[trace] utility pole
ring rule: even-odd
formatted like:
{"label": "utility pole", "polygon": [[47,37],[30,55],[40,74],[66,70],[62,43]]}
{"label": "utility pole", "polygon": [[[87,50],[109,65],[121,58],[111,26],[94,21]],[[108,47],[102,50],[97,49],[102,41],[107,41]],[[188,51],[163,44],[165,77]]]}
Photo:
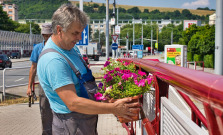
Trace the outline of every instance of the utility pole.
{"label": "utility pole", "polygon": [[142,34],[141,39],[142,37],[141,41],[141,45],[143,45],[143,21],[142,23]]}
{"label": "utility pole", "polygon": [[79,3],[79,8],[82,12],[83,10],[83,0],[80,0]]}
{"label": "utility pole", "polygon": [[106,0],[106,59],[110,58],[109,57],[109,0]]}
{"label": "utility pole", "polygon": [[151,27],[151,56],[152,54],[152,49],[153,37],[153,29]]}
{"label": "utility pole", "polygon": [[133,45],[135,45],[135,29],[134,16],[133,19]]}
{"label": "utility pole", "polygon": [[223,33],[223,1],[221,0],[216,0],[216,17],[215,34],[215,74],[222,75],[223,75],[223,47],[222,43],[223,45],[223,37],[222,39]]}

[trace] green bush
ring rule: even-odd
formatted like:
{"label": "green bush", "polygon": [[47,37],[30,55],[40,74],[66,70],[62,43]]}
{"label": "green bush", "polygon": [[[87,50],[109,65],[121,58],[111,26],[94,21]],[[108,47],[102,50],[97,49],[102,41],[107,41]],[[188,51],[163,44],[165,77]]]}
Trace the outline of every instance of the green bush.
{"label": "green bush", "polygon": [[193,61],[193,53],[189,52],[187,52],[187,61],[189,62]]}
{"label": "green bush", "polygon": [[214,58],[213,54],[209,54],[211,55],[205,55],[204,58],[204,67],[210,68],[214,68]]}
{"label": "green bush", "polygon": [[[194,61],[203,61],[202,56],[203,55],[195,54],[194,55]],[[202,66],[202,63],[198,63],[199,66]]]}

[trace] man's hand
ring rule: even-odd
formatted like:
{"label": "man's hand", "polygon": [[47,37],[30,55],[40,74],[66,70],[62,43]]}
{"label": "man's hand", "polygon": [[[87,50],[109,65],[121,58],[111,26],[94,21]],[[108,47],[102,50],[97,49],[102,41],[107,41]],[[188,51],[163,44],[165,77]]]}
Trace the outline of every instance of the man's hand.
{"label": "man's hand", "polygon": [[130,116],[137,116],[138,114],[132,112],[137,112],[135,111],[139,112],[140,108],[140,104],[138,102],[136,103],[129,103],[133,100],[130,98],[123,98],[125,99],[116,100],[118,101],[114,102],[114,107],[115,105],[114,111],[113,113],[118,116],[120,116],[127,119],[132,120]]}
{"label": "man's hand", "polygon": [[28,88],[27,91],[27,95],[30,96],[32,95],[32,91],[31,88]]}

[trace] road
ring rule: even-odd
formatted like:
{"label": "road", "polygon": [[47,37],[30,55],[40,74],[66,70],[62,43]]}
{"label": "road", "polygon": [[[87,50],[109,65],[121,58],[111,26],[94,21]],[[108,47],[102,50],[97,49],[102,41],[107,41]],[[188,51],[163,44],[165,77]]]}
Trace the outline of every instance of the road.
{"label": "road", "polygon": [[[23,84],[27,84],[28,83],[29,73],[29,69],[31,65],[31,62],[29,61],[22,61],[20,62],[13,62],[12,65],[12,69],[6,69],[5,74],[5,85],[7,86],[11,86]],[[90,64],[104,64],[106,59],[105,57],[101,57],[100,56],[99,61],[96,61],[90,60]],[[98,73],[102,72],[100,70],[102,66],[92,66],[91,69],[93,73]],[[0,69],[0,91],[2,91],[3,81],[3,69]],[[37,76],[35,80],[38,80],[38,78]]]}

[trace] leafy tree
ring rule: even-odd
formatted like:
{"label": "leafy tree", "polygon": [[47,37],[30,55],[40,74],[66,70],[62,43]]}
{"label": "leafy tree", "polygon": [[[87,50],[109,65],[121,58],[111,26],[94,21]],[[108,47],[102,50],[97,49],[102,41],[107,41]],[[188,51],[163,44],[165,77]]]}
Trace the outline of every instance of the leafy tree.
{"label": "leafy tree", "polygon": [[119,13],[126,13],[126,9],[124,8],[119,7],[118,9]]}
{"label": "leafy tree", "polygon": [[106,13],[106,8],[103,2],[102,6],[99,6],[98,11],[100,13]]}
{"label": "leafy tree", "polygon": [[184,9],[183,11],[182,9],[182,16],[185,20],[186,18],[191,19],[192,18],[192,14],[188,9]]}
{"label": "leafy tree", "polygon": [[16,26],[19,24],[15,22],[10,19],[9,18],[6,12],[2,10],[4,9],[2,7],[0,4],[0,29],[3,30],[13,31],[16,27]]}
{"label": "leafy tree", "polygon": [[128,13],[136,13],[134,14],[138,13],[142,13],[141,12],[138,7],[134,7],[127,10]]}
{"label": "leafy tree", "polygon": [[149,9],[144,9],[144,13],[149,13]]}
{"label": "leafy tree", "polygon": [[[25,23],[27,24],[20,24],[20,26],[15,29],[16,32],[25,33],[30,33],[30,23]],[[38,24],[32,23],[31,22],[31,27],[33,35],[34,34],[40,34],[41,32],[41,30]]]}

